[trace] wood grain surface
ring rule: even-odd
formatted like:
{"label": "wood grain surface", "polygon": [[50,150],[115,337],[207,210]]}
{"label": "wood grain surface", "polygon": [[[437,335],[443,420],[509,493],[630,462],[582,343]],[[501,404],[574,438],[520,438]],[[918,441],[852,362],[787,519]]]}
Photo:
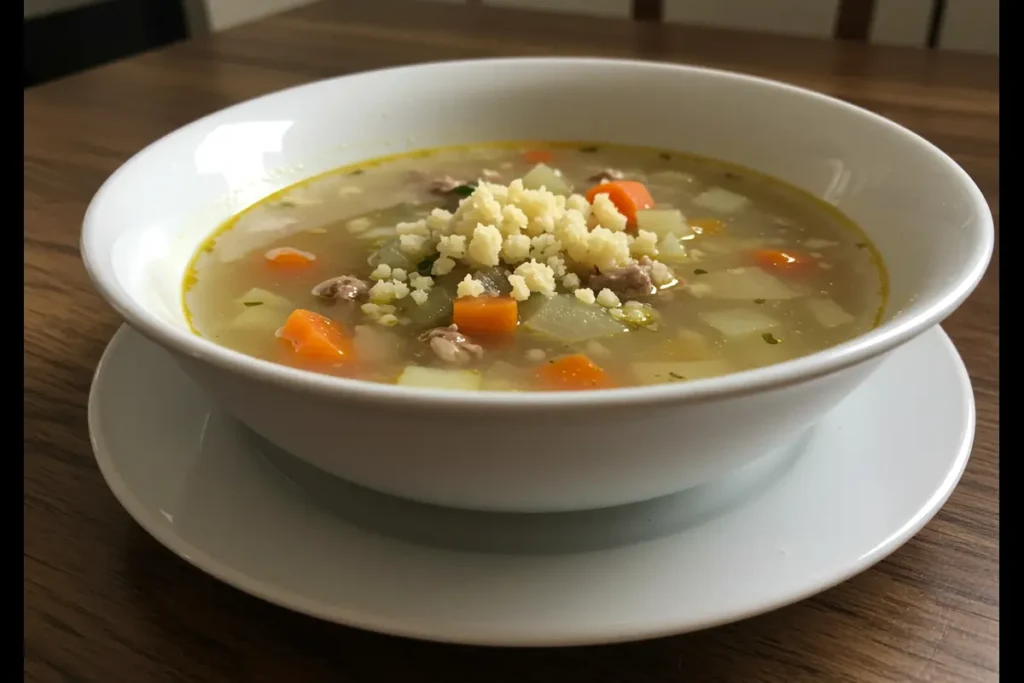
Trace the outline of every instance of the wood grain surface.
{"label": "wood grain surface", "polygon": [[998,256],[975,294],[945,324],[970,370],[977,397],[977,435],[968,470],[946,506],[919,535],[878,566],[821,595],[759,618],[695,634],[627,645],[559,650],[490,650],[418,643],[342,628],[289,613],[219,584],[167,552],[137,527],[107,490],[91,454],[86,425],[86,401],[93,369],[120,319],[92,290],[80,261],[77,241],[84,208],[101,182],[135,151],[180,125],[233,103],[310,80],[386,65],[441,59],[499,55],[589,54],[697,63],[764,75],[813,88],[865,106],[917,131],[951,154],[978,182],[998,218],[998,67],[995,58],[497,9],[375,1],[325,2],[204,39],[157,51],[25,91],[25,243],[24,668],[26,681],[172,682],[469,681],[482,683],[668,681],[695,683],[924,681],[958,683],[998,681]]}

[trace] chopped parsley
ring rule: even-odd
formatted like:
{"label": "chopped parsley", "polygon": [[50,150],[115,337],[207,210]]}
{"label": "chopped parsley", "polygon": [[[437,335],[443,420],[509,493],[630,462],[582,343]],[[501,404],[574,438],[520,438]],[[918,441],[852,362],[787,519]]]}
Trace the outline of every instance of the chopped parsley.
{"label": "chopped parsley", "polygon": [[467,183],[469,184],[460,185],[454,188],[450,192],[450,194],[454,194],[463,197],[467,197],[473,193],[476,189],[476,185],[472,183]]}
{"label": "chopped parsley", "polygon": [[431,257],[425,259],[418,264],[416,268],[417,272],[422,276],[428,276],[431,274],[433,265],[437,257]]}
{"label": "chopped parsley", "polygon": [[253,307],[263,305],[264,302],[260,301],[246,301],[242,304],[247,307]]}
{"label": "chopped parsley", "polygon": [[700,275],[707,274],[708,271],[705,270],[700,268],[698,268],[693,271],[695,275]]}
{"label": "chopped parsley", "polygon": [[460,197],[468,197],[473,194],[473,192],[476,188],[476,182],[468,182],[464,185],[459,185],[449,190],[449,195],[457,195]]}
{"label": "chopped parsley", "polygon": [[765,332],[762,336],[765,342],[772,345],[779,344],[781,340],[776,337],[770,332]]}
{"label": "chopped parsley", "polygon": [[678,374],[674,372],[669,372],[668,374],[672,379],[677,380],[685,380],[686,378],[685,376]]}

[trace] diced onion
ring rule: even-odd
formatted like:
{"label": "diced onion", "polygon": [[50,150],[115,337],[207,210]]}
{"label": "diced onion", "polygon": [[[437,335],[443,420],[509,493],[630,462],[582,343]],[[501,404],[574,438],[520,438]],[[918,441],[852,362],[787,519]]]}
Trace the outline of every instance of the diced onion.
{"label": "diced onion", "polygon": [[674,209],[646,209],[637,211],[637,229],[655,233],[660,237],[671,235],[682,237],[692,234],[692,230],[688,226],[681,211]]}
{"label": "diced onion", "polygon": [[570,295],[558,295],[543,300],[535,311],[525,320],[524,327],[532,332],[546,336],[566,344],[572,344],[621,334],[629,331],[628,327],[612,318],[604,308],[591,304],[584,303]]}
{"label": "diced onion", "polygon": [[397,382],[400,386],[453,390],[478,391],[481,385],[482,379],[480,372],[469,370],[461,370],[430,368],[418,366],[408,366],[403,371]]}
{"label": "diced onion", "polygon": [[696,196],[693,200],[693,204],[706,209],[720,213],[735,213],[743,209],[749,203],[749,199],[743,196],[721,188],[716,187],[707,190]]}
{"label": "diced onion", "polygon": [[740,300],[751,300],[755,299],[776,300],[789,299],[801,296],[801,292],[797,291],[763,270],[755,267],[746,267],[717,271],[701,275],[696,282],[702,286],[691,291],[694,296],[723,299]]}
{"label": "diced onion", "polygon": [[385,329],[380,326],[366,325],[357,325],[354,329],[353,343],[357,354],[359,358],[369,362],[386,362],[396,360],[401,357],[404,347],[403,339],[393,332]]}
{"label": "diced onion", "polygon": [[807,307],[823,327],[828,328],[833,328],[853,322],[856,319],[834,301],[827,298],[814,298],[805,302]]}
{"label": "diced onion", "polygon": [[741,337],[766,332],[777,327],[779,322],[766,314],[756,310],[739,308],[741,309],[734,309],[703,312],[699,314],[700,319],[705,323],[718,331],[724,336],[730,338]]}
{"label": "diced onion", "polygon": [[525,189],[536,190],[543,188],[557,195],[567,196],[572,193],[572,188],[558,170],[541,163],[537,165],[522,177],[523,185]]}

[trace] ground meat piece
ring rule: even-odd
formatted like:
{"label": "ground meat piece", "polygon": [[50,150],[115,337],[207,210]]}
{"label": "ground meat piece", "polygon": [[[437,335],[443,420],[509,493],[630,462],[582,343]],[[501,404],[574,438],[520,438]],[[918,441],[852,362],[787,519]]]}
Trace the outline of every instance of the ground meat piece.
{"label": "ground meat piece", "polygon": [[457,325],[453,324],[447,327],[441,327],[433,329],[421,335],[420,340],[428,343],[436,355],[445,363],[456,365],[462,365],[483,356],[483,348],[473,343],[459,331]]}
{"label": "ground meat piece", "polygon": [[606,288],[611,290],[622,300],[628,300],[648,296],[656,292],[656,288],[653,284],[650,274],[650,260],[646,258],[646,263],[642,260],[607,274],[595,274],[589,277],[588,287],[596,293]]}
{"label": "ground meat piece", "polygon": [[432,193],[444,195],[450,193],[456,188],[467,184],[468,181],[457,179],[449,175],[443,175],[431,181],[429,188]]}
{"label": "ground meat piece", "polygon": [[620,170],[612,168],[606,168],[598,173],[588,178],[589,181],[599,183],[607,182],[613,180],[622,180],[626,175]]}
{"label": "ground meat piece", "polygon": [[364,281],[353,276],[341,275],[324,281],[313,287],[312,294],[326,301],[334,301],[339,300],[354,301],[365,295],[370,286]]}

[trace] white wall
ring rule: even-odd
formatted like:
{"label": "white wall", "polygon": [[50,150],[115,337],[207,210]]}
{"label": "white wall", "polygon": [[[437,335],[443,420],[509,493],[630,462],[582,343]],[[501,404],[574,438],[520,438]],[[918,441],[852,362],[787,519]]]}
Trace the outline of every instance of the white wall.
{"label": "white wall", "polygon": [[[949,0],[941,38],[942,46],[952,49],[999,53],[999,0]],[[1020,0],[1011,0],[1012,3]]]}
{"label": "white wall", "polygon": [[[748,29],[796,35],[831,37],[840,0],[664,0],[665,21]],[[945,20],[940,38],[940,48],[976,51],[999,54],[999,0],[948,0]],[[877,0],[869,39],[876,43],[924,46],[926,42],[933,0]],[[631,0],[482,0],[483,4],[510,6],[626,18],[630,16]]]}
{"label": "white wall", "polygon": [[876,0],[871,29],[871,41],[883,44],[918,46],[926,46],[933,3],[932,0]]}
{"label": "white wall", "polygon": [[196,12],[198,5],[205,4],[205,17],[198,19],[190,15],[190,26],[196,27],[205,21],[211,31],[225,30],[272,14],[286,11],[310,3],[314,0],[199,0],[199,2],[190,2],[186,4],[191,15]]}
{"label": "white wall", "polygon": [[796,35],[819,36],[831,36],[839,0],[664,0],[664,21],[672,22]]}
{"label": "white wall", "polygon": [[[839,0],[665,0],[665,21],[766,31],[786,34],[831,37]],[[999,54],[999,0],[949,0],[940,41],[940,48],[976,51]],[[927,36],[932,0],[877,0],[870,39],[879,43],[924,46]],[[307,4],[313,0],[185,0],[190,5],[204,7],[210,30],[223,30],[271,14]],[[630,16],[631,0],[482,0],[483,4],[626,18]],[[35,4],[99,2],[103,0],[34,0]],[[459,3],[467,0],[419,0],[423,2]],[[373,0],[332,0],[338,2],[367,2]],[[202,11],[191,9],[193,16]],[[26,0],[26,8],[34,1]]]}

